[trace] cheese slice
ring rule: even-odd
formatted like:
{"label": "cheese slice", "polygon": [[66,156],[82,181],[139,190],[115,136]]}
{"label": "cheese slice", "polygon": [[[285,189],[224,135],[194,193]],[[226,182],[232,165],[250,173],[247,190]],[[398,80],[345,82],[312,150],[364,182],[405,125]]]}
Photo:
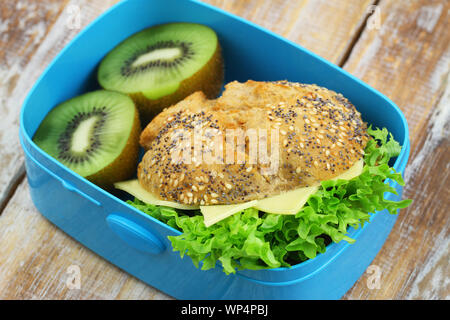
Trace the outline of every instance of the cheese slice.
{"label": "cheese slice", "polygon": [[142,187],[137,179],[132,180],[119,182],[114,184],[115,188],[125,191],[140,200],[148,204],[155,205],[164,206],[179,209],[188,210],[192,210],[199,209],[199,206],[181,204],[176,202],[161,200],[151,193]]}
{"label": "cheese slice", "polygon": [[[220,205],[198,206],[181,204],[176,202],[161,200],[143,188],[139,183],[138,179],[115,183],[116,188],[127,192],[144,202],[150,204],[170,207],[178,209],[191,210],[199,209],[204,217],[204,224],[208,227],[232,215],[252,207],[264,212],[275,214],[294,215],[300,211],[311,195],[318,191],[320,185],[300,188],[278,195],[260,200],[255,200],[243,203],[228,205]],[[360,175],[363,171],[364,161],[361,159],[345,172],[330,180],[350,180]]]}
{"label": "cheese slice", "polygon": [[346,171],[340,175],[330,180],[350,180],[358,176],[362,173],[364,165],[364,160],[362,159],[358,160],[353,166]]}
{"label": "cheese slice", "polygon": [[252,201],[238,204],[226,205],[220,205],[200,206],[200,210],[204,217],[204,223],[206,227],[208,227],[232,215],[248,208],[255,207],[258,203],[257,199]]}
{"label": "cheese slice", "polygon": [[299,212],[306,202],[310,196],[316,192],[319,188],[318,184],[317,186],[306,187],[300,188],[277,195],[266,199],[258,200],[258,202],[255,206],[255,208],[261,211],[275,214],[294,215]]}
{"label": "cheese slice", "polygon": [[[259,200],[255,208],[261,211],[269,213],[277,214],[294,215],[300,211],[311,195],[318,191],[320,184],[315,186],[305,187],[286,192],[285,193],[268,198]],[[364,163],[362,159],[357,162],[349,169],[340,175],[330,180],[350,180],[360,175],[363,169]]]}

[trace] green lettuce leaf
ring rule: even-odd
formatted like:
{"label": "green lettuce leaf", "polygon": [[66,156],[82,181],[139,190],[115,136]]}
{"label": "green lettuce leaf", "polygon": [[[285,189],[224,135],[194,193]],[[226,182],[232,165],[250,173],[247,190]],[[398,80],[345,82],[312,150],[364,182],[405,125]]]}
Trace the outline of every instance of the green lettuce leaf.
{"label": "green lettuce leaf", "polygon": [[398,210],[407,207],[412,200],[390,201],[384,198],[385,193],[396,193],[396,189],[384,182],[387,178],[403,186],[404,182],[400,174],[389,166],[389,160],[399,155],[401,147],[386,129],[373,129],[369,126],[368,133],[374,138],[369,140],[365,149],[363,174],[351,180],[323,181],[319,190],[307,200],[307,204],[295,215],[280,215],[264,213],[252,208],[246,209],[209,227],[204,226],[203,217],[199,211],[186,211],[146,204],[136,199],[128,203],[145,213],[182,232],[181,236],[169,236],[174,250],[180,252],[180,256],[188,255],[196,266],[204,270],[214,268],[219,263],[227,275],[237,270],[248,269],[256,270],[269,268],[288,267],[316,257],[317,253],[325,253],[327,244],[344,240],[352,244],[354,240],[347,236],[349,227],[359,228],[369,221],[371,213],[385,209],[392,214],[396,214]]}

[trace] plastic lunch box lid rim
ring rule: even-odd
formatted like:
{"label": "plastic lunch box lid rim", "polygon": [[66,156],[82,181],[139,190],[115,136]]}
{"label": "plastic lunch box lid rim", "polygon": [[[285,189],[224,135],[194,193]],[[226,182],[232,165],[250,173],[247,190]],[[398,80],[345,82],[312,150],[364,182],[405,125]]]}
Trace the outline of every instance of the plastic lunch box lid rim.
{"label": "plastic lunch box lid rim", "polygon": [[[130,205],[70,170],[49,156],[34,144],[34,143],[27,133],[23,125],[24,121],[24,113],[29,100],[37,87],[58,59],[81,37],[113,10],[117,10],[121,6],[135,0],[123,0],[110,8],[103,13],[87,26],[68,43],[46,68],[30,90],[23,104],[20,114],[20,140],[26,154],[34,159],[26,148],[23,139],[36,150],[42,156],[50,162],[80,179],[104,195],[127,206],[137,213],[148,218],[162,226],[180,234],[182,233],[176,230],[156,219],[143,213]],[[402,145],[402,149],[401,153],[394,164],[394,169],[398,170],[400,164],[407,151],[406,147],[409,143],[409,131],[407,122],[400,108],[387,97],[348,72],[305,48],[273,32],[247,20],[206,3],[201,2],[197,0],[185,0],[221,13],[253,27],[293,46],[297,49],[307,53],[332,68],[337,69],[345,75],[389,103],[400,116],[405,134]],[[324,267],[338,256],[341,252],[347,248],[349,244],[345,243],[333,243],[329,246],[343,246],[327,260],[324,264],[310,273],[309,274],[315,273]],[[313,262],[318,259],[312,259],[299,264],[295,265],[290,268],[278,268],[263,270],[272,272],[290,270],[300,266],[305,266]],[[352,236],[356,239],[362,231],[363,228],[359,228]],[[325,253],[318,255],[327,255]]]}

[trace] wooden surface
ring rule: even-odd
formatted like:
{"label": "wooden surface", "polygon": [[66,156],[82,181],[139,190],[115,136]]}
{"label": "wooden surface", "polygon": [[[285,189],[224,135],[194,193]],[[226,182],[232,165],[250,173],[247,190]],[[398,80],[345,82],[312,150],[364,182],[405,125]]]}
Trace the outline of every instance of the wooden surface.
{"label": "wooden surface", "polygon": [[[449,193],[448,189],[450,85],[449,75],[450,63],[449,1],[414,0],[366,0],[308,0],[295,1],[271,0],[207,0],[213,5],[248,19],[298,43],[342,67],[388,96],[402,109],[408,119],[412,149],[409,163],[405,172],[406,186],[404,196],[414,199],[414,204],[402,212],[387,242],[372,264],[381,275],[377,287],[370,286],[372,273],[365,273],[346,295],[344,299],[450,299]],[[80,245],[44,219],[34,207],[29,196],[27,182],[24,176],[23,159],[17,136],[19,111],[26,94],[49,62],[79,31],[69,20],[74,6],[80,8],[80,27],[83,27],[116,2],[115,0],[40,0],[8,0],[0,2],[0,268],[0,299],[165,299],[169,297],[123,272]],[[79,266],[81,278],[79,290],[67,285],[71,266]]]}

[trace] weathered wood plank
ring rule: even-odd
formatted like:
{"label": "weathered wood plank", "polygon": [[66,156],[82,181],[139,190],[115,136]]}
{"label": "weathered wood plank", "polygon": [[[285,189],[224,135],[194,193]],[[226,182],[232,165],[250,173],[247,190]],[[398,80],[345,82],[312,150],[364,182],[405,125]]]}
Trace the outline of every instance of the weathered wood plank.
{"label": "weathered wood plank", "polygon": [[[33,83],[23,76],[24,70],[33,55],[64,8],[66,1],[59,1],[55,0],[39,2],[27,0],[17,2],[13,1],[3,2],[0,6],[0,110],[1,116],[0,124],[0,213],[11,193],[23,177],[24,170],[21,152],[19,147],[17,134],[18,114],[21,104],[20,100],[24,95],[23,91],[14,96],[14,92],[19,83],[26,82],[30,87]],[[37,71],[41,70],[39,66]]]}
{"label": "weathered wood plank", "polygon": [[[109,264],[88,249],[78,243],[58,229],[37,212],[30,198],[27,181],[23,180],[1,217],[0,230],[0,291],[0,299],[160,299],[169,297],[157,291]],[[75,275],[74,266],[79,268],[80,281],[78,290],[75,282],[71,282],[73,286],[67,284]]]}
{"label": "weathered wood plank", "polygon": [[[54,299],[127,299],[131,298],[152,299],[166,298],[168,297],[134,279],[98,257],[87,249],[81,246],[42,218],[33,206],[29,197],[26,182],[22,182],[19,186],[0,219],[0,298],[7,299],[19,298]],[[355,1],[350,3],[346,1],[270,1],[209,1],[282,34],[336,63],[348,50],[347,45],[362,22],[367,11],[366,6],[372,1]],[[60,16],[29,63],[23,70],[19,87],[14,89],[11,95],[5,95],[8,107],[21,100],[43,68],[76,32],[66,29],[66,17]],[[80,7],[83,11],[82,25],[109,6],[108,1],[97,1],[93,4],[86,0]],[[67,268],[71,265],[79,265],[82,277],[81,290],[69,290],[65,284],[67,279]],[[0,140],[1,147],[17,148],[17,141]],[[16,130],[18,121],[14,120],[8,128]],[[11,119],[17,119],[17,114],[11,113]],[[313,21],[321,21],[317,25]],[[314,31],[308,33],[309,28]],[[21,159],[20,153],[17,162]]]}
{"label": "weathered wood plank", "polygon": [[344,68],[371,85],[392,99],[401,107],[408,121],[410,132],[410,137],[414,144],[415,137],[420,134],[429,114],[441,94],[440,87],[449,69],[450,57],[449,45],[450,41],[450,35],[449,2],[437,0],[431,1],[402,1],[382,0],[378,6],[381,19],[380,29],[375,28],[366,29],[360,40],[355,46],[351,55]]}
{"label": "weathered wood plank", "polygon": [[[450,143],[450,73],[445,82],[446,89],[439,102],[435,107],[429,119],[425,134],[418,139],[412,162],[406,172],[406,178],[410,183],[405,189],[406,195],[416,200],[415,206],[408,211],[408,215],[398,228],[409,231],[401,234],[402,238],[412,239],[416,249],[414,261],[411,256],[407,258],[418,265],[399,288],[399,293],[410,299],[450,299],[450,223],[449,219],[450,203],[450,191],[448,187],[449,177]],[[410,229],[413,225],[425,227],[420,230]]]}
{"label": "weathered wood plank", "polygon": [[[49,63],[78,32],[117,0],[107,0],[92,2],[86,0],[72,1],[63,1],[55,0],[37,1],[28,0],[19,2],[11,1],[0,3],[0,62],[0,168],[0,211],[7,201],[11,191],[23,176],[23,157],[18,138],[19,113],[24,99],[34,83]],[[79,18],[74,15],[79,7]],[[81,28],[76,28],[79,21]],[[72,8],[70,12],[64,8]]]}
{"label": "weathered wood plank", "polygon": [[371,0],[354,1],[338,0],[313,0],[291,1],[277,0],[273,1],[253,0],[244,1],[236,0],[206,0],[206,2],[238,15],[285,37],[303,46],[330,61],[339,65],[344,57],[366,16],[371,13],[371,5],[377,1]]}
{"label": "weathered wood plank", "polygon": [[450,158],[450,150],[448,130],[450,118],[449,90],[450,50],[449,15],[450,3],[445,1],[404,1],[382,0],[379,6],[381,21],[380,29],[366,29],[357,43],[344,68],[393,99],[403,111],[408,120],[412,150],[409,164],[405,172],[406,186],[404,190],[404,197],[415,199],[413,205],[400,213],[399,218],[387,242],[372,264],[380,267],[381,275],[380,288],[370,290],[367,285],[369,273],[362,277],[346,295],[347,299],[400,299],[407,298],[436,299],[448,299],[450,295],[448,262],[450,258],[449,237],[449,219],[448,162]]}

